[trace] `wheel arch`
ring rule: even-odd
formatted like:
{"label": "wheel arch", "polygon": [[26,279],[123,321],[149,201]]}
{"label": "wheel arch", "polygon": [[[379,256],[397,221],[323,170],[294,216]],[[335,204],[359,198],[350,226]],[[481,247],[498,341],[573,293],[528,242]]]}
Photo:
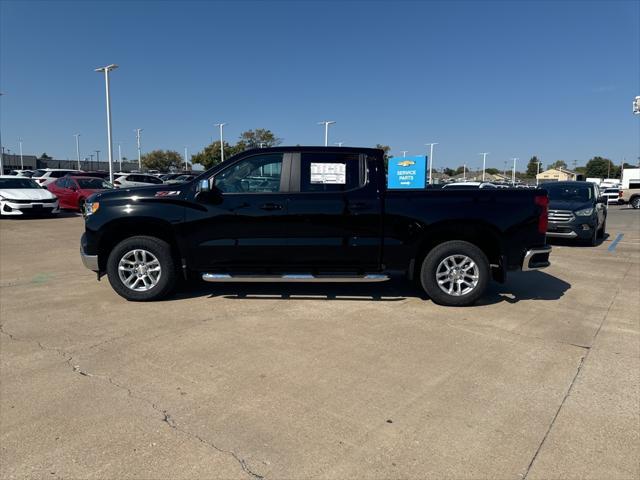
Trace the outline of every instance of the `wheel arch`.
{"label": "wheel arch", "polygon": [[146,236],[155,237],[164,240],[170,245],[172,254],[177,265],[182,265],[181,259],[182,255],[173,226],[168,222],[151,218],[123,218],[114,220],[103,226],[104,232],[101,236],[98,242],[98,264],[101,272],[106,271],[106,266],[109,254],[114,247],[121,241],[134,236]]}

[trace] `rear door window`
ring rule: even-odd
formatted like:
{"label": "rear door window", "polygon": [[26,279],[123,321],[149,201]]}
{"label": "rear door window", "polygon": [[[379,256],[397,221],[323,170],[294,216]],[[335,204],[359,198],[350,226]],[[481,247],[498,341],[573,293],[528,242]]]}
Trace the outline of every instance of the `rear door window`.
{"label": "rear door window", "polygon": [[364,185],[364,175],[359,153],[324,153],[306,152],[301,154],[300,165],[300,192],[338,192],[352,190]]}

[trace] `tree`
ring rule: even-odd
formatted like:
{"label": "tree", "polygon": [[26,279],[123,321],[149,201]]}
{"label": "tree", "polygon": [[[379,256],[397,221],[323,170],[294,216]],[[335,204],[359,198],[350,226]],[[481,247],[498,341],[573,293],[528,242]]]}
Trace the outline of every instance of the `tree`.
{"label": "tree", "polygon": [[168,171],[173,168],[181,168],[184,162],[182,157],[178,152],[170,150],[154,150],[143,155],[141,159],[143,167],[149,170],[153,169],[161,171]]}
{"label": "tree", "polygon": [[250,130],[241,133],[237,145],[240,146],[244,150],[254,148],[261,148],[278,146],[282,143],[282,139],[277,137],[274,133],[267,129],[260,129]]}
{"label": "tree", "polygon": [[568,167],[566,162],[562,160],[557,160],[557,161],[549,165],[549,168],[560,168],[567,169]]}
{"label": "tree", "polygon": [[466,169],[464,166],[459,166],[455,171],[454,175],[459,175],[464,173]]}
{"label": "tree", "polygon": [[495,175],[501,172],[500,171],[500,170],[496,168],[487,168],[486,167],[485,172],[491,175]]}
{"label": "tree", "polygon": [[51,160],[52,158],[51,156],[47,155],[46,151],[45,153],[43,153],[40,157],[40,159],[45,160]]}
{"label": "tree", "polygon": [[[201,164],[207,169],[221,163],[220,141],[215,141],[206,147],[205,147],[203,151],[191,156],[191,162]],[[246,149],[242,146],[234,145],[232,146],[224,141],[224,155],[226,159]]]}
{"label": "tree", "polygon": [[526,175],[529,177],[536,177],[538,170],[539,166],[538,165],[539,160],[538,160],[537,156],[532,156],[527,165]]}
{"label": "tree", "polygon": [[620,176],[620,167],[617,166],[609,159],[598,156],[591,158],[587,163],[585,173],[586,177],[601,178],[614,178]]}
{"label": "tree", "polygon": [[385,172],[388,172],[388,165],[389,153],[391,149],[391,147],[387,145],[380,144],[376,144],[375,148],[383,150],[383,156]]}

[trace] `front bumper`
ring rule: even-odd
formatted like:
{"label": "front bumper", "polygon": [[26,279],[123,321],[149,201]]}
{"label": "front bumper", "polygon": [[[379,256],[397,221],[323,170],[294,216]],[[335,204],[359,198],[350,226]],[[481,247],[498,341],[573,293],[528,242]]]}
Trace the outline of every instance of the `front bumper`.
{"label": "front bumper", "polygon": [[0,215],[5,216],[17,216],[29,214],[40,214],[59,213],[59,203],[56,199],[54,203],[42,202],[21,203],[13,202],[9,199],[0,200]]}
{"label": "front bumper", "polygon": [[82,244],[80,247],[80,255],[83,263],[86,268],[95,272],[99,272],[99,268],[98,257],[97,255],[90,255],[86,254],[84,250]]}
{"label": "front bumper", "polygon": [[596,228],[592,220],[587,218],[586,220],[577,219],[571,222],[563,222],[559,223],[549,222],[546,237],[553,238],[573,239],[578,238],[584,240],[590,239],[593,235],[594,228]]}
{"label": "front bumper", "polygon": [[522,264],[522,271],[527,271],[536,270],[548,267],[550,265],[549,258],[552,249],[550,246],[546,246],[533,249],[527,250],[524,257]]}

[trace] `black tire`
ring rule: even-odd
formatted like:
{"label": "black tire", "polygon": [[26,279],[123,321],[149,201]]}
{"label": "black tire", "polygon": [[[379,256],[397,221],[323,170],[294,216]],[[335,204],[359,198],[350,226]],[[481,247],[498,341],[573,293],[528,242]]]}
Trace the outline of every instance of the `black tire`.
{"label": "black tire", "polygon": [[[420,283],[427,294],[435,303],[446,306],[468,306],[476,302],[484,293],[488,285],[490,277],[490,268],[488,259],[482,250],[469,242],[456,240],[442,243],[431,250],[423,260],[420,272]],[[454,256],[466,256],[474,262],[477,269],[477,283],[469,292],[458,295],[451,294],[443,290],[438,283],[436,275],[441,264],[446,258]]]}
{"label": "black tire", "polygon": [[[165,241],[155,237],[147,236],[135,236],[124,240],[117,244],[110,253],[107,262],[107,275],[112,288],[122,297],[131,301],[152,301],[162,299],[172,292],[175,286],[177,278],[176,265],[172,255],[170,245]],[[124,284],[119,274],[119,263],[126,254],[137,249],[144,250],[155,256],[160,266],[160,273],[156,284],[145,291],[137,291]]]}
{"label": "black tire", "polygon": [[85,213],[84,212],[85,199],[83,198],[82,198],[78,200],[78,209],[81,214]]}
{"label": "black tire", "polygon": [[586,239],[581,242],[583,245],[593,247],[597,246],[598,242],[599,234],[599,230],[597,229],[597,225],[596,225],[590,238]]}
{"label": "black tire", "polygon": [[629,202],[634,209],[640,209],[640,196],[636,196],[632,198],[631,198],[630,202]]}
{"label": "black tire", "polygon": [[598,232],[597,237],[602,240],[605,238],[606,232],[606,218],[602,226]]}

